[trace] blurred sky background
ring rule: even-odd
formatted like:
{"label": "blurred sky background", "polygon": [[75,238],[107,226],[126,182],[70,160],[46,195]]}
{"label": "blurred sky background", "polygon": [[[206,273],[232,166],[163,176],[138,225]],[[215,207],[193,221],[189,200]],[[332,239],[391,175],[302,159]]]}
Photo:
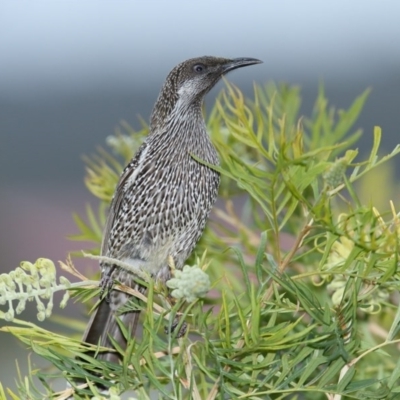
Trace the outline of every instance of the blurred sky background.
{"label": "blurred sky background", "polygon": [[[194,2],[181,0],[157,1],[10,1],[0,0],[0,273],[16,268],[21,260],[35,261],[39,256],[64,261],[69,250],[78,250],[79,244],[68,241],[65,236],[76,232],[71,215],[74,210],[83,213],[86,203],[94,201],[83,185],[84,167],[81,155],[92,153],[98,144],[102,145],[121,120],[125,120],[134,127],[140,128],[139,115],[147,120],[164,79],[173,66],[188,58],[205,55],[229,57],[254,57],[265,61],[262,65],[235,71],[228,78],[250,95],[253,81],[263,83],[269,80],[282,81],[301,85],[304,100],[301,112],[310,115],[320,80],[325,83],[327,95],[334,106],[346,108],[367,86],[373,89],[357,126],[364,129],[363,146],[370,144],[374,125],[383,127],[383,150],[390,151],[400,140],[400,3],[396,1],[335,0],[229,1],[205,0]],[[1,358],[9,361],[0,363],[0,375],[2,383],[13,386],[15,374],[14,359],[19,359],[21,370],[25,371],[27,352],[6,334],[0,333]],[[212,96],[223,86],[222,82],[208,98],[208,104],[212,103]],[[30,309],[33,321],[36,312]]]}

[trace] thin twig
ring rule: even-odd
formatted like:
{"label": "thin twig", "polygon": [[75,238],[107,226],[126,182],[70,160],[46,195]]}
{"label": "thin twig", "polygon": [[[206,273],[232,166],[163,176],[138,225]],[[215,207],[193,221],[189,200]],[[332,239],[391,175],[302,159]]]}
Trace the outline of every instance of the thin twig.
{"label": "thin twig", "polygon": [[[291,261],[294,256],[302,245],[304,240],[309,233],[312,227],[313,219],[311,218],[309,222],[304,226],[300,233],[297,237],[293,246],[289,252],[284,258],[281,262],[278,268],[279,274],[282,274]],[[272,294],[274,289],[272,284],[268,289],[263,297],[262,302],[264,303],[269,300]]]}
{"label": "thin twig", "polygon": [[296,240],[292,248],[289,253],[285,256],[280,265],[278,270],[280,274],[284,271],[292,259],[293,257],[297,252],[299,248],[301,248],[305,238],[307,237],[311,229],[313,221],[313,219],[311,219],[303,228],[302,230],[296,239]]}
{"label": "thin twig", "polygon": [[102,261],[108,264],[114,265],[118,267],[128,271],[142,279],[146,282],[149,282],[150,278],[149,275],[140,269],[130,264],[114,258],[103,256],[98,256],[82,252],[85,258],[86,257],[95,260]]}

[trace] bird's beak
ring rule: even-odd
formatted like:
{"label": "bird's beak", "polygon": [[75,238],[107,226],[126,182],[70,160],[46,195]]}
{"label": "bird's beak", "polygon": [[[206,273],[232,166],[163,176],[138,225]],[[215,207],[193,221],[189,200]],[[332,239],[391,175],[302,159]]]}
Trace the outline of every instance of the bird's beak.
{"label": "bird's beak", "polygon": [[229,61],[225,64],[223,65],[223,69],[222,73],[224,74],[235,69],[247,66],[256,64],[263,63],[263,61],[253,58],[237,58]]}

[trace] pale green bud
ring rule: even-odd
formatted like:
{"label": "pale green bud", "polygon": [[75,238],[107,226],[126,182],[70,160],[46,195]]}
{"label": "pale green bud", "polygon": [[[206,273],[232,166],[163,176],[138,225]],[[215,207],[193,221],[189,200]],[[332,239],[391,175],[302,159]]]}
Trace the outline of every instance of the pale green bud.
{"label": "pale green bud", "polygon": [[70,296],[68,291],[66,291],[63,297],[61,302],[60,303],[60,308],[65,308],[66,304],[67,306],[67,301],[69,300]]}
{"label": "pale green bud", "polygon": [[44,270],[48,271],[49,275],[51,273],[55,274],[56,273],[56,269],[54,263],[50,259],[44,258],[40,258],[36,261],[35,265],[36,265],[39,271]]}
{"label": "pale green bud", "polygon": [[196,299],[205,296],[210,289],[210,283],[209,276],[197,266],[191,267],[187,265],[183,267],[182,271],[178,270],[175,271],[175,277],[166,282],[167,286],[172,289],[171,295],[176,298],[184,298],[188,302],[192,302]]}
{"label": "pale green bud", "polygon": [[6,290],[15,291],[16,287],[14,280],[13,282],[14,276],[14,271],[12,271],[8,274],[2,274],[1,277],[6,287]]}
{"label": "pale green bud", "polygon": [[51,315],[53,307],[53,305],[52,298],[47,305],[45,312],[46,318],[49,318]]}
{"label": "pale green bud", "polygon": [[64,276],[60,276],[59,280],[61,284],[65,285],[65,287],[69,288],[71,286],[71,282],[65,277]]}
{"label": "pale green bud", "polygon": [[41,311],[37,313],[37,319],[42,322],[43,321],[44,321],[46,316],[45,313],[46,312]]}
{"label": "pale green bud", "polygon": [[11,321],[14,319],[14,310],[10,308],[4,315],[4,318],[5,320],[10,322]]}
{"label": "pale green bud", "polygon": [[344,174],[346,170],[347,166],[347,160],[343,158],[342,158],[335,161],[324,174],[323,177],[326,183],[329,187],[334,188],[338,186],[343,183]]}
{"label": "pale green bud", "polygon": [[26,305],[26,301],[25,299],[21,299],[18,304],[15,311],[17,313],[15,314],[20,314],[21,312],[25,310]]}

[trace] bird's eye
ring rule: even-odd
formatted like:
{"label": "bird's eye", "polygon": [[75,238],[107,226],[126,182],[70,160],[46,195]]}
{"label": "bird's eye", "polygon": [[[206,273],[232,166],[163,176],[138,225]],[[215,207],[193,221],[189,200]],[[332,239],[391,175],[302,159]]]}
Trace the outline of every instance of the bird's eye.
{"label": "bird's eye", "polygon": [[196,64],[195,66],[194,64],[193,71],[197,73],[201,73],[205,71],[206,69],[206,67],[202,64]]}

